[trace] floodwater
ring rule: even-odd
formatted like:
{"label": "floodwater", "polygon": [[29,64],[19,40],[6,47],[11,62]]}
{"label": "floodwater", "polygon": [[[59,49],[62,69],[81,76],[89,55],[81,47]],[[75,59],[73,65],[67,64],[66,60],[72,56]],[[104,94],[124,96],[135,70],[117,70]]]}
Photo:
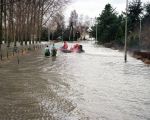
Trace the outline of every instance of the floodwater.
{"label": "floodwater", "polygon": [[[57,58],[45,58],[43,52],[43,51],[36,52],[29,55],[24,56],[20,57],[20,63],[18,66],[16,59],[13,59],[9,62],[0,65],[0,120],[150,120],[150,66],[145,65],[140,61],[128,56],[128,62],[124,63],[123,53],[116,50],[112,50],[107,48],[99,47],[95,45],[90,41],[88,42],[82,42],[83,48],[85,51],[85,53],[64,53],[58,52]],[[60,46],[60,42],[57,46]],[[73,43],[68,44],[72,45]]]}

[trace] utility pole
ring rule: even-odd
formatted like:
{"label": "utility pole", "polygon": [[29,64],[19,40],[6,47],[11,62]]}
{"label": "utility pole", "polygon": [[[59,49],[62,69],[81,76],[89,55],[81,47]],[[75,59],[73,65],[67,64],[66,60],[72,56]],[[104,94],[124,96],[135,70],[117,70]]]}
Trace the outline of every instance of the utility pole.
{"label": "utility pole", "polygon": [[140,19],[140,24],[139,37],[139,50],[141,50],[141,27],[142,29],[141,22],[141,16]]}
{"label": "utility pole", "polygon": [[128,14],[127,16],[128,12],[128,0],[126,0],[126,15],[125,28],[125,42],[124,49],[125,53],[124,58],[126,64],[127,60],[127,36],[128,36],[127,32],[127,28],[128,18]]}
{"label": "utility pole", "polygon": [[[90,29],[93,25],[93,18],[91,18],[90,27]],[[90,37],[92,41],[92,36],[91,33],[89,39]]]}
{"label": "utility pole", "polygon": [[97,40],[97,23],[98,25],[97,21],[97,17],[96,20],[96,42]]}

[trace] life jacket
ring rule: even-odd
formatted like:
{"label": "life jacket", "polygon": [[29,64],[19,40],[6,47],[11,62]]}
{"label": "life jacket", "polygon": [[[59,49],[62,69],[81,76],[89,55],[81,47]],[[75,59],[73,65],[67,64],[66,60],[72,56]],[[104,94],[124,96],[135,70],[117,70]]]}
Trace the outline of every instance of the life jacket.
{"label": "life jacket", "polygon": [[68,48],[68,44],[66,43],[64,43],[63,48],[63,49],[67,49]]}

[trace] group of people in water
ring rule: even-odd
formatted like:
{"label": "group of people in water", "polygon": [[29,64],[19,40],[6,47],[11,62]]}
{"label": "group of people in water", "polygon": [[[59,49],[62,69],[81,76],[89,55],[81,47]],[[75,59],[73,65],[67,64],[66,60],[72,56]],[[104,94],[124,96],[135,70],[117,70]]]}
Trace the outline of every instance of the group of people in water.
{"label": "group of people in water", "polygon": [[[84,52],[82,45],[76,43],[74,46],[69,49],[68,45],[66,41],[64,41],[63,45],[60,49],[60,51],[67,53],[75,52],[79,53]],[[57,50],[54,43],[53,44],[51,48],[51,51],[48,45],[46,46],[45,51],[45,56],[50,56],[50,55],[54,57],[55,55],[56,57],[57,51]]]}
{"label": "group of people in water", "polygon": [[[45,49],[45,56],[50,56],[51,55],[52,57],[55,57],[57,53],[57,49],[55,48],[55,44],[53,43],[51,50],[50,49],[48,45],[47,44]],[[51,51],[51,52],[50,52]]]}
{"label": "group of people in water", "polygon": [[77,43],[72,47],[69,49],[68,50],[68,45],[66,41],[64,41],[64,45],[61,47],[61,51],[66,52],[75,52],[79,53],[84,52],[82,45],[81,45]]}

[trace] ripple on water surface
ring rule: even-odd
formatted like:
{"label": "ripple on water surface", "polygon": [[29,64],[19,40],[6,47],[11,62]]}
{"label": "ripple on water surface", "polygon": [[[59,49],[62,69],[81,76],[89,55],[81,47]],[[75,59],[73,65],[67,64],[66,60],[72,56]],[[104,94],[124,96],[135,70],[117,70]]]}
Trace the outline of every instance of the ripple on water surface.
{"label": "ripple on water surface", "polygon": [[[58,55],[55,59],[50,57],[49,58],[45,58],[42,51],[37,54],[33,54],[26,56],[20,58],[20,64],[18,65],[16,64],[16,60],[14,60],[5,64],[1,65],[0,72],[0,120],[28,120],[39,120],[84,120],[146,120],[150,119],[150,79],[150,67],[146,66],[141,62],[135,59],[128,56],[128,61],[125,65],[123,58],[124,54],[116,50],[112,50],[107,48],[95,46],[92,42],[81,42],[86,53],[81,54],[75,53],[68,54],[62,53],[58,50]],[[69,43],[69,46],[73,45],[75,43]],[[59,42],[57,46],[62,45]]]}

